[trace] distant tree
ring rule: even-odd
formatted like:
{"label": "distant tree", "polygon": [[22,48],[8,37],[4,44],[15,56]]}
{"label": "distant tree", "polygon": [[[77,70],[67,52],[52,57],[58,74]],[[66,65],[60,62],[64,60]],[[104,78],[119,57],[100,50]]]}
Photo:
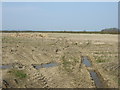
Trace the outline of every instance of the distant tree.
{"label": "distant tree", "polygon": [[116,28],[109,28],[101,30],[101,33],[116,33],[120,32],[120,29]]}
{"label": "distant tree", "polygon": [[86,30],[82,31],[85,32],[86,32]]}

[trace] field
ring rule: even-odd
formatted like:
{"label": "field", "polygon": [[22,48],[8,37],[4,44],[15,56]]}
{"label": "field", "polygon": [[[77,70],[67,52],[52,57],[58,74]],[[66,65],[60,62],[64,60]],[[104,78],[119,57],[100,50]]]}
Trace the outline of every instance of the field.
{"label": "field", "polygon": [[[2,79],[3,84],[2,87],[9,88],[11,87],[16,88],[94,88],[98,86],[95,82],[95,81],[91,75],[93,75],[88,71],[93,70],[94,70],[98,76],[99,80],[104,83],[103,88],[118,88],[118,84],[120,84],[120,81],[118,81],[118,67],[119,69],[118,60],[118,35],[116,34],[98,34],[66,33],[3,33],[2,36],[2,65],[4,66],[0,66],[0,70],[2,70],[2,75],[3,81]],[[91,67],[87,67],[83,62],[83,57],[87,57],[91,63]]]}

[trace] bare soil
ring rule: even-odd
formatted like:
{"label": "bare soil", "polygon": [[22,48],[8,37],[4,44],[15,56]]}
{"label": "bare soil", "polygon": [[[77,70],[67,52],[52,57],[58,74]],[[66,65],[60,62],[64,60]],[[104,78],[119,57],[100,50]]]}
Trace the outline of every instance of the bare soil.
{"label": "bare soil", "polygon": [[[2,36],[2,64],[5,65],[12,65],[12,68],[3,69],[1,68],[2,71],[3,85],[2,87],[8,88],[12,87],[17,88],[94,88],[96,87],[94,82],[90,75],[90,74],[87,67],[82,63],[82,56],[88,56],[91,61],[92,65],[92,69],[93,67],[97,73],[98,72],[106,84],[105,88],[117,88],[118,86],[118,67],[119,69],[118,60],[118,35],[106,34],[81,34],[59,33],[3,33]],[[37,64],[41,65],[43,64],[52,63],[53,62],[59,64],[53,67],[52,67],[36,69],[33,65]]]}

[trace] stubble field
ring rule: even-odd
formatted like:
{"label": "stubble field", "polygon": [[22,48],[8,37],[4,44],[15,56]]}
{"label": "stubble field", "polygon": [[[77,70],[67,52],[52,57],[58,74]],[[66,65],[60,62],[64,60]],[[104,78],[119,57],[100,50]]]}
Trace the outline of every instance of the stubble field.
{"label": "stubble field", "polygon": [[[94,70],[98,77],[102,83],[105,83],[101,86],[104,88],[118,88],[118,84],[120,84],[120,81],[118,81],[118,67],[119,69],[118,60],[118,36],[117,34],[111,35],[113,34],[89,34],[57,33],[3,33],[2,36],[2,65],[4,66],[0,66],[0,70],[2,70],[2,83],[3,81],[2,87],[9,88],[63,88],[93,88],[100,87],[99,84],[97,86],[98,81],[96,81],[90,72],[90,70]],[[83,57],[87,57],[91,63],[91,67],[87,67],[83,62]]]}

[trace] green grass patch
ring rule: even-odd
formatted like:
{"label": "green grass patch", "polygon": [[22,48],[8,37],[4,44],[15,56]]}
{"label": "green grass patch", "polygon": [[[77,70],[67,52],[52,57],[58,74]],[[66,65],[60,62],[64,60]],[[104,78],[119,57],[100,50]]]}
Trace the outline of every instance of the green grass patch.
{"label": "green grass patch", "polygon": [[95,61],[98,63],[102,63],[107,61],[99,59]]}
{"label": "green grass patch", "polygon": [[67,66],[72,63],[68,62],[70,61],[65,60],[63,60],[63,65]]}
{"label": "green grass patch", "polygon": [[72,72],[71,67],[71,62],[65,59],[65,56],[62,56],[62,62],[64,70],[66,70],[68,72]]}
{"label": "green grass patch", "polygon": [[20,70],[14,70],[12,71],[11,71],[16,77],[21,78],[26,78],[27,76],[27,75],[24,71]]}
{"label": "green grass patch", "polygon": [[120,78],[118,78],[118,86],[120,86]]}
{"label": "green grass patch", "polygon": [[112,50],[111,52],[94,52],[94,54],[113,54]]}
{"label": "green grass patch", "polygon": [[61,58],[63,67],[64,70],[70,73],[74,71],[73,70],[76,64],[79,63],[79,58],[77,58],[74,56],[67,55],[63,55]]}

